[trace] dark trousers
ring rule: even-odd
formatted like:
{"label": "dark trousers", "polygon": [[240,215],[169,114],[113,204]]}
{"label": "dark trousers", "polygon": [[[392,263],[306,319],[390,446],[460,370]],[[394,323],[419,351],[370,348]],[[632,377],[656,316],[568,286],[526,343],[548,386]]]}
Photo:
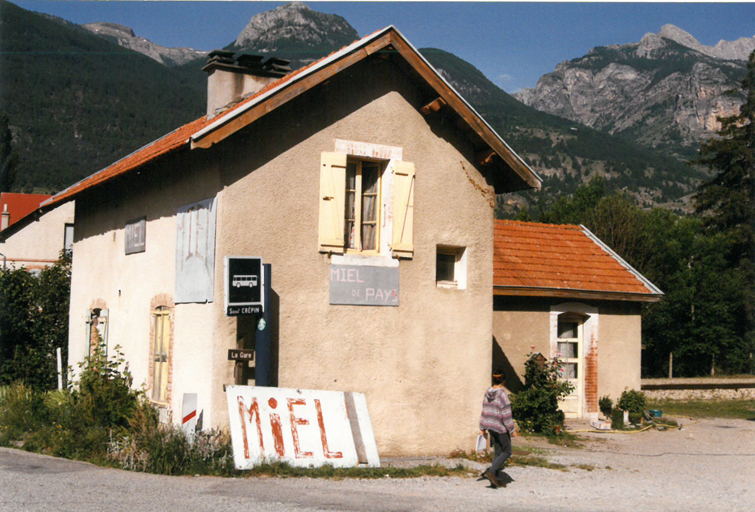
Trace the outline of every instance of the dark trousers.
{"label": "dark trousers", "polygon": [[488,432],[490,436],[492,444],[494,448],[494,457],[490,469],[493,474],[497,476],[500,470],[502,469],[505,462],[512,454],[512,448],[510,434],[505,432],[503,434],[490,430]]}

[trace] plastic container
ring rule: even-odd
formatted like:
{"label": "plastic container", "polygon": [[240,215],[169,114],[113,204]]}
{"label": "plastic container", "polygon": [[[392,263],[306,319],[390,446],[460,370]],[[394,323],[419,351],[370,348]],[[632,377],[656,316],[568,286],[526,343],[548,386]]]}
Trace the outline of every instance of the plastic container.
{"label": "plastic container", "polygon": [[662,410],[654,409],[652,409],[648,411],[649,415],[654,418],[658,418],[662,417]]}

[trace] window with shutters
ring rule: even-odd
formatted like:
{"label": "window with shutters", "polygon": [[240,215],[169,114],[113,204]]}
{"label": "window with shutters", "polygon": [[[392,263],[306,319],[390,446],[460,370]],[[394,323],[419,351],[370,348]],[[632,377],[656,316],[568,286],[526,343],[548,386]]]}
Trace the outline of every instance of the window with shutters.
{"label": "window with shutters", "polygon": [[[366,158],[362,156],[337,152],[321,154],[319,237],[319,251],[334,254],[352,254],[370,256],[385,256],[397,258],[411,258],[413,254],[413,221],[414,167],[412,163],[396,159]],[[363,147],[372,147],[364,143]]]}
{"label": "window with shutters", "polygon": [[377,252],[379,247],[380,191],[382,166],[379,162],[359,161],[347,161],[345,191],[345,212],[344,223],[345,227],[344,238],[347,252]]}
{"label": "window with shutters", "polygon": [[152,324],[153,334],[151,370],[152,383],[150,397],[154,402],[163,403],[167,403],[169,396],[170,367],[171,347],[171,309],[164,306],[158,306],[152,312]]}

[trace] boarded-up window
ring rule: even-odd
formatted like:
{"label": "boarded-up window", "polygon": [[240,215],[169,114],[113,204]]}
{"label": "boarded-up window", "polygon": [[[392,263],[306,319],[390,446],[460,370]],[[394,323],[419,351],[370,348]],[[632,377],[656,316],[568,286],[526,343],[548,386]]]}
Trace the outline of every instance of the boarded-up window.
{"label": "boarded-up window", "polygon": [[176,261],[176,278],[175,303],[197,303],[212,302],[214,295],[215,241],[216,200],[213,198],[179,208],[177,215]]}
{"label": "boarded-up window", "polygon": [[143,252],[146,250],[146,217],[141,217],[143,218],[128,222],[125,226],[125,255],[136,253]]}
{"label": "boarded-up window", "polygon": [[169,364],[170,360],[170,310],[165,307],[158,307],[153,312],[153,326],[154,332],[153,355],[152,361],[153,367],[153,377],[151,397],[153,401],[164,403],[168,400]]}

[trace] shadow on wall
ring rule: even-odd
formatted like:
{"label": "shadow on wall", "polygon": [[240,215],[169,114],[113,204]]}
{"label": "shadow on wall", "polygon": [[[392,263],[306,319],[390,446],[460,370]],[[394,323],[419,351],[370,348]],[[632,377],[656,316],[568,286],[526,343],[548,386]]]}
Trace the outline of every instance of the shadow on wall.
{"label": "shadow on wall", "polygon": [[[265,329],[269,329],[269,340],[270,346],[267,352],[269,357],[268,383],[262,385],[273,387],[278,387],[279,345],[279,316],[280,298],[277,292],[271,288],[268,306],[270,310],[269,314],[265,316],[267,322]],[[237,333],[236,337],[237,343],[236,349],[258,349],[257,345],[259,329],[259,322],[260,316],[237,316]],[[235,384],[240,385],[249,385],[252,380],[256,386],[257,375],[256,368],[245,362],[236,365],[235,374]]]}
{"label": "shadow on wall", "polygon": [[491,373],[498,369],[503,370],[505,382],[505,387],[512,392],[517,392],[523,388],[523,383],[520,377],[515,371],[509,360],[504,353],[498,341],[494,336],[492,340],[493,344],[493,353]]}

